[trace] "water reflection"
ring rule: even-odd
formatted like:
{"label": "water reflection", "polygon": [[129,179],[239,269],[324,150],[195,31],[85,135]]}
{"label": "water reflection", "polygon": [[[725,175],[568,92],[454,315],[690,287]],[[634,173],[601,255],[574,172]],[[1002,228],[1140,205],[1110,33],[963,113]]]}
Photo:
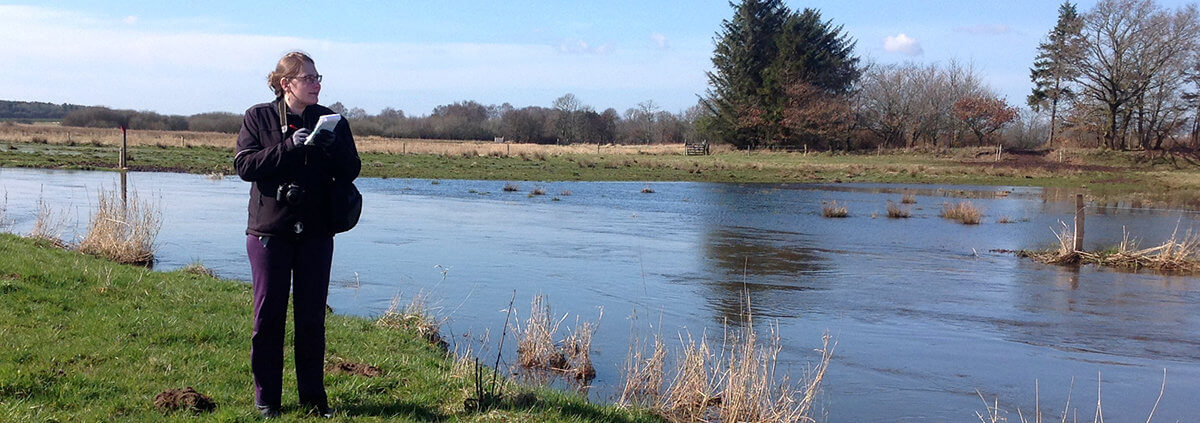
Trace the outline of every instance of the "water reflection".
{"label": "water reflection", "polygon": [[799,303],[795,297],[803,291],[818,289],[810,276],[824,269],[820,252],[809,246],[803,234],[743,227],[714,227],[703,239],[705,260],[714,279],[705,284],[712,292],[707,301],[713,309],[716,322],[741,323],[744,319],[747,294],[754,305],[754,312],[761,317],[795,317],[799,311],[791,307]]}

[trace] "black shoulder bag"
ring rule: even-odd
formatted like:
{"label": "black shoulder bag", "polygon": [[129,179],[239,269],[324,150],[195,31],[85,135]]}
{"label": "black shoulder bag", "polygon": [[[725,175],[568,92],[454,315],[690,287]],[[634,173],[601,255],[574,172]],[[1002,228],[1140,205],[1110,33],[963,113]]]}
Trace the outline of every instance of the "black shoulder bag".
{"label": "black shoulder bag", "polygon": [[356,226],[360,218],[362,209],[362,195],[352,181],[343,182],[335,179],[332,183],[330,190],[331,196],[331,217],[330,228],[334,234],[348,231]]}

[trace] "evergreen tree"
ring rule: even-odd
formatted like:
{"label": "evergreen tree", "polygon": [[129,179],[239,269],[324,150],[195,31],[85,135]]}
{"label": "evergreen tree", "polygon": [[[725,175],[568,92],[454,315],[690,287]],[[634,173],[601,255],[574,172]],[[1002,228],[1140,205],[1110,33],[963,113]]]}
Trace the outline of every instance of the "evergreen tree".
{"label": "evergreen tree", "polygon": [[735,9],[732,19],[723,21],[712,60],[715,70],[708,73],[710,88],[705,103],[711,112],[710,126],[720,135],[739,148],[752,147],[765,135],[763,123],[767,107],[760,95],[763,87],[764,73],[778,53],[775,38],[787,18],[788,10],[780,0],[744,0],[739,4],[729,3]]}
{"label": "evergreen tree", "polygon": [[709,112],[704,125],[738,148],[752,148],[761,144],[795,144],[800,142],[788,121],[796,121],[796,111],[808,106],[798,103],[791,93],[806,92],[805,101],[823,96],[844,97],[861,74],[857,57],[853,56],[854,41],[830,22],[823,22],[818,11],[809,8],[796,14],[777,0],[744,0],[739,4],[730,3],[734,10],[733,18],[723,22],[712,60],[715,70],[709,73],[710,88],[703,102]]}
{"label": "evergreen tree", "polygon": [[1059,101],[1070,100],[1075,94],[1068,82],[1079,74],[1075,64],[1081,57],[1081,33],[1083,21],[1076,11],[1075,5],[1068,0],[1059,6],[1059,17],[1056,25],[1047,36],[1047,40],[1039,44],[1038,53],[1030,73],[1031,80],[1035,85],[1027,99],[1030,106],[1035,110],[1045,105],[1049,105],[1051,113],[1049,143],[1053,142],[1056,132],[1056,124]]}

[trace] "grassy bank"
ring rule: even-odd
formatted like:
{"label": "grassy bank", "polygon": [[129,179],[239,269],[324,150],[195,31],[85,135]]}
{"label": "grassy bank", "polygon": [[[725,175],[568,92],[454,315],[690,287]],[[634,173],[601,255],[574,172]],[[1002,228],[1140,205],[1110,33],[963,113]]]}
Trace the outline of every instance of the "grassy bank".
{"label": "grassy bank", "polygon": [[[964,148],[930,152],[898,151],[851,154],[730,151],[726,146],[710,156],[684,156],[682,145],[633,146],[587,145],[555,146],[362,137],[358,141],[364,165],[362,176],[388,178],[579,181],[810,182],[877,182],[1085,188],[1094,199],[1109,201],[1130,201],[1148,205],[1200,207],[1200,173],[1194,157],[1156,152],[1106,152],[1089,149],[1044,151],[1036,154],[1005,154],[997,158],[990,148]],[[27,167],[77,169],[116,169],[120,131],[40,125],[0,125],[0,167]],[[233,134],[154,131],[136,131],[129,135],[130,166],[133,170],[232,174]]]}
{"label": "grassy bank", "polygon": [[[195,421],[191,412],[164,413],[153,406],[155,395],[165,390],[191,387],[214,400],[216,408],[205,421],[256,421],[249,366],[250,292],[247,284],[179,271],[166,273],[113,263],[7,234],[0,234],[0,289],[4,306],[0,308],[0,422]],[[596,406],[569,394],[545,390],[504,401],[487,413],[468,413],[463,404],[475,392],[468,375],[456,370],[452,360],[413,332],[378,327],[370,320],[332,315],[327,319],[329,362],[366,363],[383,371],[378,377],[328,372],[326,382],[331,402],[339,412],[334,421],[658,421],[653,416],[612,407]],[[295,404],[294,373],[285,370],[284,422],[304,417]]]}

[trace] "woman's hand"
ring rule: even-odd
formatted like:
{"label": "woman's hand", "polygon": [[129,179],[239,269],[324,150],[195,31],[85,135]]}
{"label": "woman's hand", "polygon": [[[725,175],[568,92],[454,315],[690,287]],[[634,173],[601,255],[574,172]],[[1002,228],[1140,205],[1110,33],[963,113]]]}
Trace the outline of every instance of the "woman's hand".
{"label": "woman's hand", "polygon": [[305,128],[301,128],[294,133],[291,138],[291,143],[289,151],[300,147],[304,145],[308,139],[311,133],[311,130]]}
{"label": "woman's hand", "polygon": [[324,131],[319,131],[311,136],[313,143],[322,148],[327,150],[332,146],[335,140],[335,135],[333,131],[323,130]]}

